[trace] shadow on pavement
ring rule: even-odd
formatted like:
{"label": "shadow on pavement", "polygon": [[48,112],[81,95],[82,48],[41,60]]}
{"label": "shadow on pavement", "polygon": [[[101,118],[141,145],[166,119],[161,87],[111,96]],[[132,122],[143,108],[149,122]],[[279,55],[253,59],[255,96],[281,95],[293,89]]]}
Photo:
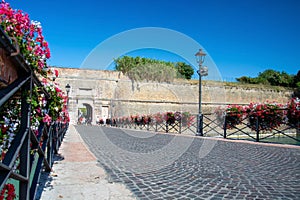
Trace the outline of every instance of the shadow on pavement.
{"label": "shadow on pavement", "polygon": [[[53,189],[53,185],[51,184],[53,180],[53,177],[56,177],[56,174],[52,172],[48,172],[42,171],[40,177],[38,184],[36,193],[35,200],[40,200],[43,192],[45,188],[50,188],[51,191]],[[62,155],[58,154],[54,154],[53,159],[53,163],[64,160],[64,157]]]}

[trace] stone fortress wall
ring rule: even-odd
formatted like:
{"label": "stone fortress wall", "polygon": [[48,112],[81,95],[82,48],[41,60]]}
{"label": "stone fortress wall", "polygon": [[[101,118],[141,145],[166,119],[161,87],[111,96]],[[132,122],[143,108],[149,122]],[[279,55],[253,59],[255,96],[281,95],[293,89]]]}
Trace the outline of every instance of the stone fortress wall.
{"label": "stone fortress wall", "polygon": [[[177,111],[190,112],[194,114],[198,113],[199,90],[198,81],[192,80],[176,80],[172,83],[137,82],[133,82],[126,76],[121,73],[113,71],[90,70],[74,68],[57,68],[59,72],[59,76],[57,80],[63,90],[66,84],[71,85],[71,90],[69,94],[69,110],[72,123],[76,123],[78,119],[78,109],[88,105],[93,109],[91,115],[93,123],[100,118],[120,117],[138,114],[148,114],[160,112]],[[284,88],[274,87],[262,87],[247,85],[243,85],[209,81],[202,81],[202,109],[204,113],[213,112],[216,107],[220,105],[231,104],[248,104],[251,102],[256,102],[275,101],[281,103],[287,103],[293,92]]]}

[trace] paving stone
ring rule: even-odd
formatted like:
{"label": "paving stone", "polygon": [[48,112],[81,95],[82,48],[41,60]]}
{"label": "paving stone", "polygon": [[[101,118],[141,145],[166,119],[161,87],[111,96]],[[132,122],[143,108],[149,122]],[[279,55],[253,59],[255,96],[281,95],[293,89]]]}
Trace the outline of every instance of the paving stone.
{"label": "paving stone", "polygon": [[[199,155],[201,147],[206,139],[199,137],[182,137],[177,141],[177,137],[173,135],[163,134],[157,134],[149,133],[150,137],[145,137],[148,133],[143,132],[143,137],[139,137],[137,131],[123,130],[122,129],[103,127],[86,127],[78,126],[76,127],[82,138],[90,150],[97,158],[101,165],[106,165],[106,172],[114,181],[118,181],[122,183],[136,195],[137,199],[211,199],[299,199],[300,177],[300,148],[289,148],[281,146],[225,141],[215,141],[214,145],[207,156],[199,158]],[[184,149],[182,144],[188,144]],[[172,152],[167,150],[172,148]],[[170,160],[170,162],[164,162]]]}

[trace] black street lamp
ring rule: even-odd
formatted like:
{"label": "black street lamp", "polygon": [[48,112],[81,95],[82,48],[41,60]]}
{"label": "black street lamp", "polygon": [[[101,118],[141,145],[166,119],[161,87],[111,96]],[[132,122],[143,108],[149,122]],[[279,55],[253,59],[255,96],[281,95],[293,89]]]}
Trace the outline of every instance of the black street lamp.
{"label": "black street lamp", "polygon": [[196,135],[199,136],[203,136],[203,117],[201,105],[202,103],[202,91],[201,86],[202,76],[207,76],[208,74],[208,68],[204,66],[203,68],[202,65],[204,62],[204,60],[206,55],[201,49],[194,55],[196,56],[196,60],[199,66],[199,70],[197,70],[197,72],[199,76],[199,106],[197,120],[197,131]]}
{"label": "black street lamp", "polygon": [[67,107],[69,104],[69,94],[71,87],[68,83],[65,87],[67,94],[68,99],[67,100]]}
{"label": "black street lamp", "polygon": [[117,80],[115,81],[116,85],[114,89],[114,94],[113,94],[111,99],[110,100],[110,125],[112,126],[116,124],[114,124],[113,115],[113,109],[116,105],[113,101],[117,100],[114,98],[116,98],[115,93],[116,93],[116,89],[118,85],[119,80]]}
{"label": "black street lamp", "polygon": [[110,99],[110,125],[113,126],[113,109],[115,106],[113,102],[113,99]]}

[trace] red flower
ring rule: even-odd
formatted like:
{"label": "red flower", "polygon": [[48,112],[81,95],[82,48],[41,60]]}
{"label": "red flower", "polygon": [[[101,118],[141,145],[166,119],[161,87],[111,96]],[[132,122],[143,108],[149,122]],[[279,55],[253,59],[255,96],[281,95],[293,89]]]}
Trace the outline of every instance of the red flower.
{"label": "red flower", "polygon": [[4,197],[7,200],[14,200],[16,196],[15,192],[15,188],[13,184],[6,184],[3,188],[0,195],[0,200],[4,200]]}

